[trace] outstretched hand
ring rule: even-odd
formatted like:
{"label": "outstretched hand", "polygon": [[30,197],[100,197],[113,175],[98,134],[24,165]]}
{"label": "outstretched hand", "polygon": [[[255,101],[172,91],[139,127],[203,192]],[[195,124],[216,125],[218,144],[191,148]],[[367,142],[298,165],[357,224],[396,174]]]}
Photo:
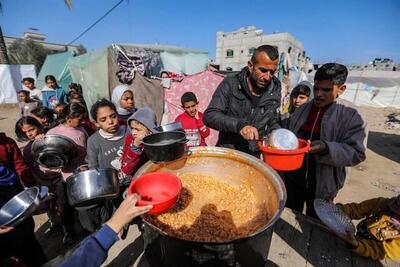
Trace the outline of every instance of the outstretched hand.
{"label": "outstretched hand", "polygon": [[122,228],[136,217],[146,213],[152,209],[152,205],[143,206],[139,207],[135,205],[140,198],[140,196],[136,194],[128,195],[124,201],[123,201],[110,219],[106,224],[118,234],[122,229]]}

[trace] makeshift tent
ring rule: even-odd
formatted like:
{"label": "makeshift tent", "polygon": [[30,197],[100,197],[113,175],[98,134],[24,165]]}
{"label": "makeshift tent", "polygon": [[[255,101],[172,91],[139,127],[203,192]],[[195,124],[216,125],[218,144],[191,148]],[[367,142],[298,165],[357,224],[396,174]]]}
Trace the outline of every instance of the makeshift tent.
{"label": "makeshift tent", "polygon": [[42,89],[45,85],[45,76],[49,75],[53,75],[56,79],[59,85],[67,92],[69,87],[68,87],[71,82],[72,84],[72,79],[68,63],[70,58],[74,57],[75,53],[71,51],[61,53],[53,54],[47,56],[39,74],[36,86],[38,89]]}
{"label": "makeshift tent", "polygon": [[341,97],[357,105],[377,107],[389,107],[400,108],[400,72],[384,71],[350,71],[346,82],[347,88],[343,95]]}
{"label": "makeshift tent", "polygon": [[36,73],[34,65],[12,65],[0,64],[0,104],[9,103],[18,103],[17,92],[23,89],[23,86],[21,82],[24,77],[31,77],[36,79]]}
{"label": "makeshift tent", "polygon": [[[356,105],[376,107],[389,107],[400,108],[400,72],[388,71],[349,71],[349,73],[346,82],[346,91],[340,97],[349,101]],[[312,82],[315,72],[309,75],[308,78]]]}
{"label": "makeshift tent", "polygon": [[[173,81],[169,90],[165,90],[165,102],[167,106],[168,114],[168,121],[173,122],[178,115],[185,111],[183,109],[181,106],[181,101],[180,101],[182,94],[188,91],[195,93],[199,102],[199,111],[204,112],[211,100],[213,94],[218,86],[221,82],[225,76],[207,70],[200,73],[184,77],[183,81]],[[218,137],[218,132],[211,129],[210,136],[206,140],[206,144],[213,146],[216,144]]]}
{"label": "makeshift tent", "polygon": [[[149,45],[114,45],[78,56],[70,58],[68,63],[73,79],[73,81],[82,85],[84,97],[89,108],[99,99],[104,97],[110,99],[113,88],[120,84],[127,84],[133,87],[136,107],[150,106],[155,112],[160,123],[164,110],[164,103],[163,90],[159,80],[150,79],[151,76],[158,76],[161,70],[186,73],[199,72],[206,69],[208,60],[208,56],[205,52],[182,48],[169,46]],[[194,59],[198,60],[199,64],[193,64]],[[176,56],[170,61],[169,55]],[[167,69],[166,66],[171,68],[174,65],[173,69]]]}

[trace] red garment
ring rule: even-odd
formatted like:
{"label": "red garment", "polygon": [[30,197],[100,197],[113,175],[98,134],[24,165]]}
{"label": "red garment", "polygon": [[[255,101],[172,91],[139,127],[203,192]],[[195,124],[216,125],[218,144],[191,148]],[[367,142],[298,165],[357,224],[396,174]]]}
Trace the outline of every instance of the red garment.
{"label": "red garment", "polygon": [[121,171],[126,175],[132,175],[148,160],[144,152],[143,154],[143,147],[138,148],[138,151],[133,151],[132,148],[134,140],[134,138],[132,135],[128,135],[125,139],[124,144],[122,155],[120,160],[121,162]]}
{"label": "red garment", "polygon": [[189,140],[187,144],[188,147],[199,146],[206,146],[205,138],[209,136],[210,132],[210,129],[204,125],[203,120],[203,113],[199,112],[198,111],[199,117],[199,119],[194,118],[189,115],[185,112],[176,117],[175,122],[181,122],[186,134],[186,138]]}
{"label": "red garment", "polygon": [[[181,81],[172,80],[170,90],[164,90],[165,94],[165,100],[166,108],[168,116],[168,122],[173,122],[177,116],[184,112],[183,108],[181,106],[181,97],[185,92],[190,91],[194,93],[199,101],[198,110],[204,111],[208,106],[212,98],[213,94],[218,86],[224,78],[224,76],[220,74],[213,72],[207,70],[202,72],[187,76]],[[217,143],[218,137],[218,131],[210,128],[210,134],[206,140],[208,145],[213,146]]]}
{"label": "red garment", "polygon": [[29,168],[26,164],[24,160],[21,152],[19,148],[14,140],[8,137],[4,133],[0,133],[0,164],[12,170],[17,173],[22,182],[24,186],[28,187],[33,186],[37,184]]}
{"label": "red garment", "polygon": [[319,136],[320,135],[322,116],[323,118],[324,114],[329,107],[331,105],[328,105],[322,108],[318,108],[314,104],[311,109],[307,119],[301,129],[306,132],[311,133],[312,133]]}

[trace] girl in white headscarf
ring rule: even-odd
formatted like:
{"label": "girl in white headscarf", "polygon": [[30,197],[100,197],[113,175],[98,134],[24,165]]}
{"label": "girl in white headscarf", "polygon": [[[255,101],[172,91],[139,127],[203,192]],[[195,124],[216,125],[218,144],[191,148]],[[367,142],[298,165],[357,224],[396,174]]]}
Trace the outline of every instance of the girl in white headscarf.
{"label": "girl in white headscarf", "polygon": [[114,89],[112,93],[112,97],[111,101],[113,102],[116,107],[119,121],[120,125],[126,125],[126,122],[129,117],[137,110],[134,106],[134,97],[133,90],[127,85],[119,85],[114,88]]}

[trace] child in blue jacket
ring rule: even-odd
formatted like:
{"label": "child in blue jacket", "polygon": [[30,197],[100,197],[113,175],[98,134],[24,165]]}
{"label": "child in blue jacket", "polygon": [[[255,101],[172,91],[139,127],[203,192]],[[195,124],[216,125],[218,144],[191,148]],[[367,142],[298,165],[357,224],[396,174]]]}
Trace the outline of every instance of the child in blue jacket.
{"label": "child in blue jacket", "polygon": [[43,106],[54,109],[58,104],[67,104],[67,96],[63,88],[58,85],[56,80],[54,76],[52,75],[47,75],[45,78],[46,85],[42,90],[42,98]]}
{"label": "child in blue jacket", "polygon": [[140,195],[134,194],[127,197],[121,204],[114,214],[102,227],[99,231],[83,240],[78,247],[66,260],[61,263],[59,267],[73,267],[77,266],[94,267],[100,266],[107,258],[108,251],[115,242],[119,240],[118,234],[126,224],[127,224],[136,217],[146,213],[153,207],[152,205],[142,206],[140,207],[136,206],[136,202],[140,199]]}

